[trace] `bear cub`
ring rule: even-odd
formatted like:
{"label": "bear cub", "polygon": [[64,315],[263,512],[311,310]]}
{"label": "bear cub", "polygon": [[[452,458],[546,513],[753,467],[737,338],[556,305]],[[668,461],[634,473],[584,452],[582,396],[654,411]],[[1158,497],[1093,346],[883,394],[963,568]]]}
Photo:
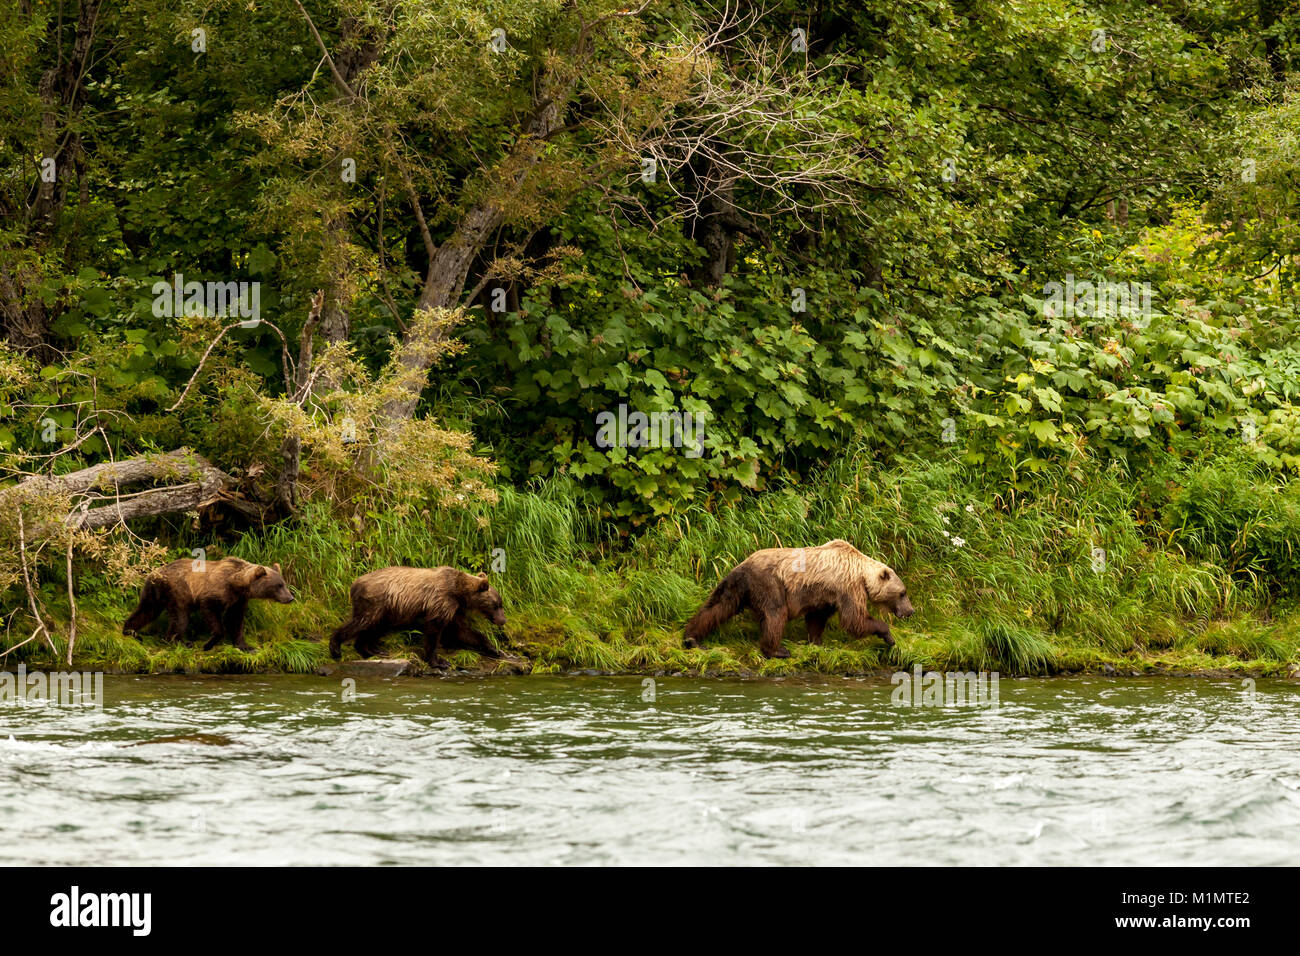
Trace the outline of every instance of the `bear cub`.
{"label": "bear cub", "polygon": [[279,564],[270,567],[251,563],[238,558],[226,558],[212,563],[181,558],[153,572],[146,579],[138,607],[123,624],[123,634],[140,631],[165,611],[168,615],[167,641],[184,639],[191,614],[198,609],[208,626],[212,636],[203,649],[209,650],[226,637],[230,637],[237,648],[246,651],[251,650],[244,639],[245,614],[249,600],[260,599],[286,604],[294,600],[281,574]]}
{"label": "bear cub", "polygon": [[340,659],[342,645],[353,640],[359,656],[367,658],[377,653],[380,639],[389,632],[417,628],[424,634],[424,659],[433,667],[449,666],[438,654],[443,641],[453,641],[491,657],[501,657],[500,653],[487,638],[471,628],[466,619],[469,613],[480,613],[500,628],[506,624],[501,595],[489,583],[486,574],[473,575],[448,566],[429,569],[396,566],[373,571],[359,577],[351,587],[352,616],[332,633],[329,644],[331,658]]}

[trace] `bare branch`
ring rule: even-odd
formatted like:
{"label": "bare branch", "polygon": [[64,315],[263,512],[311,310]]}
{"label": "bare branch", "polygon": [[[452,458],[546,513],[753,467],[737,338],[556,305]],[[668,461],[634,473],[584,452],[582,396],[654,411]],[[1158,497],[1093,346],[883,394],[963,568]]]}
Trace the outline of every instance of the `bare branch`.
{"label": "bare branch", "polygon": [[350,99],[356,99],[357,95],[338,69],[313,21],[300,0],[293,0],[306,21],[310,30],[328,65],[335,83],[343,94]]}
{"label": "bare branch", "polygon": [[53,639],[39,611],[28,563],[25,526],[21,508],[17,508],[17,516],[21,563],[25,589],[31,613],[36,622],[39,633],[43,634],[57,658],[58,652],[54,644]]}

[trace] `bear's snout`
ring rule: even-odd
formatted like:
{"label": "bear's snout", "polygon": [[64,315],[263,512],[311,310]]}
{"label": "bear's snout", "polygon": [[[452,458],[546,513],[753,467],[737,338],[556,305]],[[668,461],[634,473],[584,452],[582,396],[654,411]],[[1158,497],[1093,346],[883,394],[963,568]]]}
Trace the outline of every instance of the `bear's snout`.
{"label": "bear's snout", "polygon": [[895,604],[893,610],[894,615],[900,619],[910,617],[915,613],[915,609],[909,599],[905,598]]}
{"label": "bear's snout", "polygon": [[287,587],[281,587],[277,593],[275,598],[277,602],[282,604],[293,603],[295,599]]}
{"label": "bear's snout", "polygon": [[499,627],[504,627],[506,624],[506,618],[503,612],[497,609],[492,615],[491,619],[493,624]]}

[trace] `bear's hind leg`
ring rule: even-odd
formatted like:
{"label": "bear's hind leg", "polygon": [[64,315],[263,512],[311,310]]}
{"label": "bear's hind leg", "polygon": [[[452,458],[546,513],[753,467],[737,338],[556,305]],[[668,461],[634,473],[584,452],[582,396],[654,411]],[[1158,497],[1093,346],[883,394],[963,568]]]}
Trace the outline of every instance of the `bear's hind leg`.
{"label": "bear's hind leg", "polygon": [[782,640],[787,618],[783,610],[767,610],[760,613],[760,649],[764,656],[770,658],[786,658],[790,656],[789,651],[783,647]]}
{"label": "bear's hind leg", "polygon": [[152,580],[147,580],[144,586],[138,606],[123,624],[122,630],[123,634],[138,632],[151,623],[161,614],[165,607],[165,595],[161,594],[159,586]]}
{"label": "bear's hind leg", "polygon": [[329,654],[332,659],[337,660],[341,658],[342,645],[352,640],[356,635],[356,619],[351,617],[332,632],[329,641]]}
{"label": "bear's hind leg", "polygon": [[750,603],[749,573],[742,564],[725,577],[714,590],[704,604],[686,624],[683,637],[683,647],[688,648],[698,648],[703,640]]}
{"label": "bear's hind leg", "polygon": [[[367,657],[374,655],[377,645],[377,638],[382,635],[382,630],[378,635],[370,633],[382,628],[382,621],[371,615],[359,614],[355,612],[330,635],[329,652],[332,659],[336,660],[340,659],[343,645],[355,641],[355,646],[360,656]],[[367,646],[371,646],[369,652],[363,652]]]}
{"label": "bear's hind leg", "polygon": [[147,604],[142,602],[140,606],[130,615],[123,625],[123,634],[134,633],[141,631],[159,617],[164,607],[160,604]]}
{"label": "bear's hind leg", "polygon": [[367,621],[357,629],[354,646],[359,656],[364,659],[372,657],[378,653],[381,639],[388,632],[381,621]]}
{"label": "bear's hind leg", "polygon": [[189,608],[184,602],[177,600],[170,600],[167,607],[168,621],[168,629],[165,640],[172,643],[184,641],[187,634],[189,622]]}

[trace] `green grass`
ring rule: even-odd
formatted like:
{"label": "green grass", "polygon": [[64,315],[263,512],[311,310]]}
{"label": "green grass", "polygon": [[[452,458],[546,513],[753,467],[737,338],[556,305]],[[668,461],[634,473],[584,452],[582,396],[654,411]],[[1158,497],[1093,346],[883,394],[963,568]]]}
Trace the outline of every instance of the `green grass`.
{"label": "green grass", "polygon": [[[775,488],[730,508],[689,507],[627,540],[595,518],[574,482],[559,478],[524,491],[505,487],[495,508],[403,516],[381,509],[351,521],[312,505],[294,521],[243,536],[226,553],[281,566],[298,599],[293,605],[253,605],[248,622],[251,656],[225,646],[211,652],[122,637],[118,631],[135,598],[110,585],[97,588],[94,568],[80,575],[78,662],[137,671],[312,672],[326,660],[324,638],[347,615],[349,584],[362,572],[390,564],[452,565],[490,572],[506,603],[509,643],[535,674],[573,670],[726,674],[866,673],[912,668],[995,670],[1012,675],[1115,669],[1121,672],[1246,670],[1290,674],[1300,659],[1300,619],[1286,541],[1300,541],[1300,513],[1291,490],[1225,459],[1164,467],[1161,500],[1116,467],[1067,470],[1040,477],[1037,493],[1011,496],[954,461],[903,459],[886,471],[858,451],[799,487]],[[738,617],[699,650],[681,648],[680,627],[726,571],[758,547],[813,545],[843,537],[901,572],[919,612],[894,626],[898,647],[850,640],[832,624],[823,647],[807,645],[801,622],[787,629],[789,659],[767,661],[759,654],[753,622]],[[55,624],[67,618],[57,568],[41,593]],[[4,660],[49,664],[50,649],[34,641]],[[390,636],[383,653],[416,656],[419,635]],[[497,665],[465,650],[450,656],[454,665],[493,670]],[[1227,475],[1239,484],[1229,503],[1199,504],[1195,495],[1222,495]],[[10,647],[31,631],[20,611],[1,642]],[[1233,516],[1243,523],[1235,535],[1227,523]],[[504,572],[491,567],[504,554]]]}

